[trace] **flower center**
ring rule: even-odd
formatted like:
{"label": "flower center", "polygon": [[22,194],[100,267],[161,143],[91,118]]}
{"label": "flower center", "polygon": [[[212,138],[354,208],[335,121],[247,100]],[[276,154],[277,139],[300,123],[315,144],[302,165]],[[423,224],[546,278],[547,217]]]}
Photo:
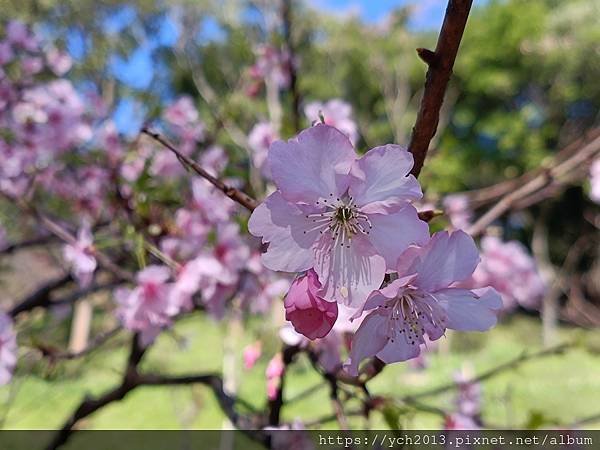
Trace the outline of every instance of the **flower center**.
{"label": "flower center", "polygon": [[412,345],[423,343],[423,336],[427,331],[428,335],[434,329],[442,334],[446,328],[447,318],[444,312],[434,299],[430,301],[425,297],[430,294],[424,294],[415,290],[403,292],[403,295],[388,302],[383,308],[391,310],[389,317],[387,335],[391,343],[402,336],[405,340],[407,344]]}
{"label": "flower center", "polygon": [[306,218],[312,219],[314,226],[310,229],[303,232],[305,233],[318,230],[322,234],[329,232],[335,246],[350,248],[353,236],[359,233],[365,235],[369,235],[372,225],[367,214],[360,211],[359,207],[354,202],[354,198],[347,196],[340,198],[330,194],[330,198],[315,202],[318,207],[325,207],[322,212],[306,215]]}

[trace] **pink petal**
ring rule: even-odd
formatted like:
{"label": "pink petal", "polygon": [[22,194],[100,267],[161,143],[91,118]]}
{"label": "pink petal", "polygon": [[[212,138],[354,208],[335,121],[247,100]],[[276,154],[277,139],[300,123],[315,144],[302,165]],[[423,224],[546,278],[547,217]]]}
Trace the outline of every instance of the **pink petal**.
{"label": "pink petal", "polygon": [[500,295],[492,288],[486,288],[475,291],[470,291],[465,289],[453,288],[449,288],[434,293],[434,296],[442,308],[446,311],[448,319],[448,328],[460,331],[486,331],[495,325],[497,321],[497,317],[496,312],[502,308],[502,301]]}
{"label": "pink petal", "polygon": [[295,138],[288,141],[276,141],[272,145],[268,155],[268,163],[275,183],[285,199],[291,202],[303,202],[309,204],[313,204],[321,198],[329,198],[331,193],[336,197],[341,195],[346,191],[348,183],[347,175],[356,156],[353,148],[347,137],[335,128],[323,124],[319,124],[303,131]]}
{"label": "pink petal", "polygon": [[369,294],[380,287],[385,274],[385,259],[378,255],[372,245],[361,235],[356,235],[348,248],[332,244],[330,236],[324,236],[319,243],[316,252],[315,270],[323,287],[321,293],[322,297],[328,300],[335,301],[354,308],[360,308],[366,300]]}
{"label": "pink petal", "polygon": [[454,282],[466,280],[474,271],[479,261],[479,254],[476,246],[471,236],[460,230],[452,233],[442,232],[435,233],[429,242],[424,248],[418,270],[419,276],[414,283],[426,291],[432,292],[449,286]]}
{"label": "pink petal", "polygon": [[388,269],[395,269],[400,255],[412,244],[424,244],[429,239],[429,229],[427,223],[419,219],[415,208],[411,205],[407,205],[399,211],[389,214],[371,214],[369,218],[372,224],[369,239],[379,254],[385,258]]}
{"label": "pink petal", "polygon": [[408,174],[413,166],[413,157],[408,151],[397,145],[386,145],[371,149],[352,166],[349,193],[364,212],[373,213],[382,213],[401,208],[406,202],[416,200],[422,197],[421,188],[415,177]]}
{"label": "pink petal", "polygon": [[379,310],[377,310],[367,315],[354,335],[351,347],[349,358],[343,366],[350,375],[357,376],[360,362],[365,359],[376,355],[385,346],[388,341],[386,330],[388,317]]}
{"label": "pink petal", "polygon": [[303,233],[312,227],[310,221],[301,210],[294,205],[285,201],[280,192],[276,191],[272,194],[260,205],[255,209],[250,218],[248,225],[250,233],[258,237],[262,237],[264,243],[269,243],[268,249],[262,256],[263,264],[270,269],[278,271],[298,272],[307,270],[313,266],[314,256],[311,247],[319,235],[318,231]]}
{"label": "pink petal", "polygon": [[420,342],[416,341],[412,344],[403,338],[402,334],[398,334],[393,343],[390,339],[381,351],[377,353],[377,357],[387,364],[404,361],[417,357],[420,353]]}

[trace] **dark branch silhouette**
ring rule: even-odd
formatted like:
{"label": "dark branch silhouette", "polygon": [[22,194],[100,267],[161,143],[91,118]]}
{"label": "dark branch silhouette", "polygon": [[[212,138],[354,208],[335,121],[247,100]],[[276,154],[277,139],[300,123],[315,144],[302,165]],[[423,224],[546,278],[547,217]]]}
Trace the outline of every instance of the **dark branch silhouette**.
{"label": "dark branch silhouette", "polygon": [[436,48],[434,52],[426,49],[417,49],[418,54],[428,65],[423,96],[415,125],[414,125],[409,148],[414,157],[414,164],[411,174],[418,176],[423,166],[431,140],[436,132],[439,120],[439,115],[448,83],[451,76],[453,67],[472,4],[472,0],[449,0],[443,23],[438,39]]}

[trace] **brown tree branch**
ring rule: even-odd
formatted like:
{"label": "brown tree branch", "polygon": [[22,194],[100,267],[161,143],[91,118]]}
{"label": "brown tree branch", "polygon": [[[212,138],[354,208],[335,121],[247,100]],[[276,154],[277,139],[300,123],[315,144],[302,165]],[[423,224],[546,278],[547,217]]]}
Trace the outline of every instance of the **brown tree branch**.
{"label": "brown tree branch", "polygon": [[439,116],[445,93],[450,77],[472,4],[472,0],[449,0],[443,23],[434,52],[426,49],[417,49],[418,54],[428,65],[423,96],[409,146],[409,151],[414,155],[414,165],[411,173],[417,178],[423,166],[430,142],[436,132],[439,120]]}
{"label": "brown tree branch", "polygon": [[86,348],[77,352],[59,351],[55,348],[41,345],[37,345],[37,349],[41,351],[43,356],[48,358],[51,361],[76,359],[87,355],[99,348],[110,339],[116,335],[122,330],[122,326],[117,326],[107,331],[99,334],[93,338]]}
{"label": "brown tree branch", "polygon": [[298,86],[298,80],[296,66],[296,57],[295,48],[292,35],[292,0],[282,0],[282,4],[281,13],[283,25],[283,32],[285,47],[288,52],[289,58],[289,66],[290,84],[289,88],[292,98],[292,124],[295,131],[299,133],[300,129],[301,112],[300,110],[301,98]]}
{"label": "brown tree branch", "polygon": [[52,292],[63,287],[73,281],[72,276],[68,274],[49,281],[45,284],[38,288],[32,293],[28,295],[11,309],[8,314],[13,318],[25,311],[29,311],[38,307],[47,307],[52,304],[51,297]]}
{"label": "brown tree branch", "polygon": [[512,208],[515,205],[523,201],[523,199],[535,197],[535,193],[544,191],[547,187],[552,186],[557,183],[562,183],[570,178],[571,173],[580,169],[581,165],[591,160],[600,153],[600,134],[594,132],[592,140],[584,140],[581,147],[567,158],[561,161],[553,160],[548,167],[542,168],[537,175],[531,178],[520,187],[511,191],[503,196],[495,205],[484,214],[469,228],[468,233],[474,236],[481,234],[490,224]]}
{"label": "brown tree branch", "polygon": [[255,419],[241,415],[235,409],[235,404],[239,403],[252,410],[252,405],[229,395],[224,390],[222,378],[216,374],[203,374],[176,376],[170,376],[154,374],[143,374],[138,371],[138,366],[145,353],[146,349],[140,346],[138,334],[133,336],[125,371],[121,383],[117,386],[96,398],[85,398],[46,447],[47,450],[54,450],[65,444],[73,432],[77,423],[107,405],[124,399],[128,393],[141,386],[157,386],[203,384],[211,388],[224,412],[235,426],[253,439],[263,443],[267,443],[267,436],[261,431],[255,429],[261,426],[258,415]]}
{"label": "brown tree branch", "polygon": [[175,154],[175,155],[184,166],[190,168],[200,176],[208,181],[221,191],[231,199],[251,211],[253,211],[258,205],[258,203],[248,195],[233,187],[229,186],[222,181],[210,174],[191,158],[183,154],[172,144],[158,133],[152,131],[147,128],[143,128],[140,132],[147,135]]}

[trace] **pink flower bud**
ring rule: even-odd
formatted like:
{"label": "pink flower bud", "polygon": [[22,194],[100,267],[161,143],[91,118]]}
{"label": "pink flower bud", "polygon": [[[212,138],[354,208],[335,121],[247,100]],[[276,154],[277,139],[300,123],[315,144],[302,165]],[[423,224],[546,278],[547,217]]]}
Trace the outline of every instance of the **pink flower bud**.
{"label": "pink flower bud", "polygon": [[326,336],[332,328],[338,316],[338,310],[337,303],[333,302],[328,302],[318,295],[321,285],[315,272],[311,269],[303,276],[297,278],[292,284],[285,299],[284,305],[286,310],[286,320],[290,321],[297,332],[302,334],[312,340]]}
{"label": "pink flower bud", "polygon": [[257,341],[252,344],[246,346],[243,352],[244,368],[248,370],[252,369],[257,361],[261,356],[262,348],[260,341]]}

